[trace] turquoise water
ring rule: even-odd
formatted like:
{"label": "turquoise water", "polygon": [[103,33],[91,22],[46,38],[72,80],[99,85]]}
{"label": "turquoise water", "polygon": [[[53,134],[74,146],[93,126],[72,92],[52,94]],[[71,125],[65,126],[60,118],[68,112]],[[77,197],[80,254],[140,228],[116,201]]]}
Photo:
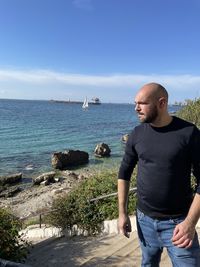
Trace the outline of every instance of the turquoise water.
{"label": "turquoise water", "polygon": [[[4,100],[0,100],[0,155],[1,159],[0,164],[0,174],[16,172],[23,172],[30,175],[44,171],[51,170],[51,156],[54,151],[62,151],[66,149],[77,149],[87,151],[90,156],[90,165],[108,165],[108,167],[120,160],[123,150],[123,146],[120,140],[122,135],[130,131],[137,122],[137,118],[134,114],[134,109],[132,105],[109,104],[95,105],[91,105],[87,111],[83,111],[80,104],[68,104],[43,101]],[[100,160],[94,158],[93,153],[95,147],[99,142],[104,142],[108,144],[112,151],[112,156],[110,159]]]}
{"label": "turquoise water", "polygon": [[[51,156],[54,151],[63,151],[67,149],[83,150],[89,153],[90,159],[88,167],[109,168],[120,163],[124,148],[121,142],[122,135],[128,133],[135,125],[139,123],[134,111],[133,105],[127,104],[113,104],[91,105],[87,111],[82,110],[81,104],[72,104],[58,103],[46,101],[8,100],[0,100],[0,175],[10,173],[21,172],[27,177],[46,171],[51,170]],[[96,145],[101,142],[107,143],[112,150],[110,159],[95,159],[93,152]]]}

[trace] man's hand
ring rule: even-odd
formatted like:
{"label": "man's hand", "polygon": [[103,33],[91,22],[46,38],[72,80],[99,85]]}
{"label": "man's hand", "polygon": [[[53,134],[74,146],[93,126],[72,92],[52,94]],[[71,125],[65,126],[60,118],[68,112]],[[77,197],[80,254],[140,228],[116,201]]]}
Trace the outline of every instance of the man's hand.
{"label": "man's hand", "polygon": [[119,233],[123,234],[125,237],[129,238],[130,236],[131,229],[131,225],[130,218],[126,215],[120,215],[118,221],[118,227]]}
{"label": "man's hand", "polygon": [[186,218],[184,221],[179,224],[175,227],[172,239],[172,243],[176,246],[180,248],[188,248],[192,246],[193,239],[195,234],[195,226],[193,226]]}

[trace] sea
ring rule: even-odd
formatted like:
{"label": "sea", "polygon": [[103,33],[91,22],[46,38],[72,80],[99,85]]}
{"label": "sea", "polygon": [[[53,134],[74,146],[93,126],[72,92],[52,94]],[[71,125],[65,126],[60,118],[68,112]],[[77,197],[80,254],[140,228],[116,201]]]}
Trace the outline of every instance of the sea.
{"label": "sea", "polygon": [[[121,161],[124,151],[124,145],[121,140],[122,136],[130,132],[139,122],[134,110],[134,104],[111,104],[89,105],[88,110],[83,110],[81,104],[60,103],[51,101],[15,100],[0,99],[0,175],[22,172],[24,178],[30,178],[52,170],[51,163],[51,158],[53,153],[58,151],[73,150],[81,150],[89,153],[89,163],[78,168],[88,168],[100,170],[118,167]],[[94,153],[95,146],[101,142],[108,144],[111,150],[111,157],[107,158],[95,158]],[[174,106],[169,109],[175,113],[180,107]]]}

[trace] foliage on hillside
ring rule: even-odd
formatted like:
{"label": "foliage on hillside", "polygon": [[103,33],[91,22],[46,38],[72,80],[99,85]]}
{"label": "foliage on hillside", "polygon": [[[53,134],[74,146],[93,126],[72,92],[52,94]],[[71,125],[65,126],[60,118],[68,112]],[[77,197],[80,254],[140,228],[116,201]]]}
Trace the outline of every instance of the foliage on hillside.
{"label": "foliage on hillside", "polygon": [[29,244],[23,238],[19,233],[19,232],[22,228],[22,224],[19,219],[15,217],[12,213],[5,209],[0,208],[0,258],[7,260],[13,260],[11,261],[21,262],[26,256],[28,252],[28,248]]}
{"label": "foliage on hillside", "polygon": [[[101,229],[101,224],[104,220],[109,219],[118,218],[118,207],[117,196],[113,196],[108,198],[95,201],[91,203],[89,200],[103,195],[112,193],[117,192],[117,171],[108,171],[99,174],[95,174],[94,176],[90,178],[85,180],[77,185],[76,188],[65,196],[57,199],[54,201],[51,214],[49,216],[49,220],[52,225],[59,227],[63,229],[72,229],[72,226],[75,225],[84,232],[85,231],[92,235],[99,233]],[[135,196],[130,193],[129,202],[129,212],[133,213],[135,209]],[[135,178],[132,178],[131,187],[135,186]]]}
{"label": "foliage on hillside", "polygon": [[177,113],[177,117],[178,116],[182,118],[193,123],[198,127],[200,127],[200,98],[193,100],[187,100],[186,102],[186,106],[185,106]]}

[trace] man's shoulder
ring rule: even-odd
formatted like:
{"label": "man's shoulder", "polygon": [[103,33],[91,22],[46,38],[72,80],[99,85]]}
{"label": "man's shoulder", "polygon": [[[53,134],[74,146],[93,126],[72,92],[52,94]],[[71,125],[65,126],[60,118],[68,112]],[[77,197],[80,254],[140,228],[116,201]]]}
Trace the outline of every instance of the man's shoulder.
{"label": "man's shoulder", "polygon": [[174,117],[174,125],[172,131],[174,128],[175,132],[177,129],[179,132],[179,129],[181,133],[187,136],[194,137],[194,136],[198,136],[198,139],[200,135],[200,131],[198,127],[193,123],[178,117]]}
{"label": "man's shoulder", "polygon": [[143,131],[147,126],[148,128],[148,124],[146,123],[142,123],[140,124],[135,126],[131,132],[132,136],[133,135],[137,134],[136,135],[139,133],[143,132]]}
{"label": "man's shoulder", "polygon": [[194,124],[182,118],[175,116],[173,116],[173,118],[176,124],[177,123],[182,124],[182,125],[195,126]]}
{"label": "man's shoulder", "polygon": [[173,116],[174,124],[175,125],[179,127],[183,127],[184,129],[184,127],[197,128],[195,124],[179,117]]}
{"label": "man's shoulder", "polygon": [[146,123],[142,123],[140,124],[135,126],[132,130],[129,137],[129,144],[130,142],[136,144],[140,139],[141,141],[141,138],[145,132],[145,130],[148,126],[148,124]]}

